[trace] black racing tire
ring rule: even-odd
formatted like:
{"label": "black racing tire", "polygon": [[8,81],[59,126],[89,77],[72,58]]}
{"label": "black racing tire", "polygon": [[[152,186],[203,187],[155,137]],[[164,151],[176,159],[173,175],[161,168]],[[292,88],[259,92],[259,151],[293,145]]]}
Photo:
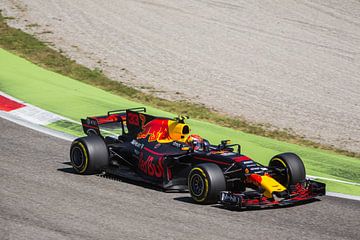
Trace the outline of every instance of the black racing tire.
{"label": "black racing tire", "polygon": [[306,176],[305,166],[304,166],[303,162],[299,156],[293,153],[289,152],[285,153],[283,153],[275,156],[271,159],[269,163],[269,167],[274,167],[278,169],[281,169],[286,170],[273,177],[277,180],[277,181],[281,183],[283,186],[288,187],[292,185],[296,185],[296,184],[305,180]]}
{"label": "black racing tire", "polygon": [[80,174],[95,174],[100,172],[104,169],[109,165],[109,155],[107,147],[103,139],[97,135],[88,136],[76,139],[73,141],[70,150],[70,157],[71,163],[75,171]]}
{"label": "black racing tire", "polygon": [[219,166],[213,163],[204,163],[196,165],[192,168],[188,176],[188,186],[190,194],[193,199],[196,203],[205,204],[213,204],[220,200],[220,192],[226,190],[226,181],[223,172]]}

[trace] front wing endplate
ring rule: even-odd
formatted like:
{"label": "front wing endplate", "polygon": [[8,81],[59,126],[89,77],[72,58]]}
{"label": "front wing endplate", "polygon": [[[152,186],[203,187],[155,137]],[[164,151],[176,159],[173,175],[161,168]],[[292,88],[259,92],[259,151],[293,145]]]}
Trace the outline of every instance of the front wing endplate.
{"label": "front wing endplate", "polygon": [[282,207],[287,206],[308,202],[314,199],[315,197],[325,195],[325,185],[326,184],[311,180],[307,180],[303,182],[289,188],[289,197],[280,199],[274,198],[268,198],[257,192],[248,192],[236,193],[228,191],[222,191],[220,195],[220,201],[222,205],[228,206],[237,207],[241,209],[254,208]]}

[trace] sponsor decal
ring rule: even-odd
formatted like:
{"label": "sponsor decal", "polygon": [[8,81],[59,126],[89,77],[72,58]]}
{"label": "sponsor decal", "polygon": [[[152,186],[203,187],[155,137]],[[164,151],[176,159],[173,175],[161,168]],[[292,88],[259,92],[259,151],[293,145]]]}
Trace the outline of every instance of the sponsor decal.
{"label": "sponsor decal", "polygon": [[163,177],[164,170],[163,166],[164,158],[163,156],[157,157],[149,155],[147,158],[144,158],[144,154],[142,153],[140,153],[139,164],[139,169],[144,173],[149,176],[159,178]]}
{"label": "sponsor decal", "polygon": [[250,164],[255,162],[251,160],[252,161],[242,161],[243,164]]}
{"label": "sponsor decal", "polygon": [[251,166],[250,171],[256,171],[261,169],[258,167],[252,167]]}
{"label": "sponsor decal", "polygon": [[173,143],[172,141],[172,144],[173,146],[178,148],[182,148],[184,146],[182,144],[174,141]]}
{"label": "sponsor decal", "polygon": [[135,113],[129,112],[127,114],[127,122],[132,125],[139,126],[140,126],[139,117],[139,115]]}
{"label": "sponsor decal", "polygon": [[240,202],[241,198],[241,197],[233,195],[227,192],[221,192],[221,201],[225,203],[232,203],[236,204]]}
{"label": "sponsor decal", "polygon": [[163,140],[168,138],[169,137],[168,130],[168,120],[166,119],[154,119],[143,126],[143,132],[139,133],[137,138],[140,139],[144,139],[149,136],[148,141],[150,142],[158,140]]}
{"label": "sponsor decal", "polygon": [[136,140],[135,139],[131,141],[131,144],[138,148],[142,149],[144,146],[144,144],[140,143]]}
{"label": "sponsor decal", "polygon": [[96,126],[97,125],[97,121],[93,119],[89,118],[87,118],[86,121],[87,124],[90,125],[95,125]]}

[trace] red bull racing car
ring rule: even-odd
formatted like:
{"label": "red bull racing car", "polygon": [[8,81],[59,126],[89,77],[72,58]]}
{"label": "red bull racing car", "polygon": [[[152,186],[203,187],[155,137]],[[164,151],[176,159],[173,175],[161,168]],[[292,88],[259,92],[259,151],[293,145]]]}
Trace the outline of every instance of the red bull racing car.
{"label": "red bull racing car", "polygon": [[[205,204],[219,203],[240,208],[258,207],[283,206],[309,201],[317,196],[325,195],[325,184],[311,180],[306,179],[305,168],[301,159],[295,153],[284,153],[274,156],[270,161],[268,166],[264,166],[245,155],[241,154],[241,146],[237,144],[231,144],[227,139],[216,145],[214,145],[198,135],[190,134],[190,127],[185,122],[185,117],[172,118],[158,117],[146,114],[146,108],[135,108],[108,112],[106,116],[89,117],[81,120],[83,129],[87,136],[79,138],[73,141],[70,151],[71,164],[76,172],[80,174],[94,174],[102,172],[152,184],[167,191],[189,191],[192,198],[196,203]],[[106,136],[107,132],[116,131],[120,132],[115,136]]]}

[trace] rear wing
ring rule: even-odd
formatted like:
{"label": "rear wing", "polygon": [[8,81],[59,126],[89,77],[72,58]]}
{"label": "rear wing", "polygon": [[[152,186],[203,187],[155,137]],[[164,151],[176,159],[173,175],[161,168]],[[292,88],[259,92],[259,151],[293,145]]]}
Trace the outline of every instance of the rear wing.
{"label": "rear wing", "polygon": [[[125,130],[126,123],[127,119],[127,114],[129,111],[134,112],[146,112],[146,108],[144,107],[137,107],[139,108],[134,108],[117,110],[109,111],[106,115],[102,116],[98,116],[88,117],[85,119],[81,119],[81,121],[84,133],[88,135],[92,135],[96,134],[97,135],[102,136],[101,131],[100,132],[101,127],[108,127],[109,129],[116,128],[121,127],[122,134],[126,133]],[[108,131],[106,132],[110,132],[112,131]]]}

